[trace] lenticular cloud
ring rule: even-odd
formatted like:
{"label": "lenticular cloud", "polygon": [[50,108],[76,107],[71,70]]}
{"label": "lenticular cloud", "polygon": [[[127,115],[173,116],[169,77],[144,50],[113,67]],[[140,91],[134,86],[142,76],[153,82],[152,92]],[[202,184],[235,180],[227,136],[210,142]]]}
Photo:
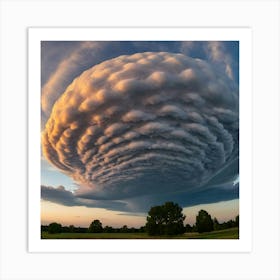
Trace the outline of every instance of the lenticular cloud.
{"label": "lenticular cloud", "polygon": [[219,73],[206,62],[179,54],[163,52],[148,52],[121,56],[104,62],[89,69],[74,80],[55,103],[42,135],[43,154],[51,163],[74,179],[81,187],[77,194],[86,198],[119,199],[142,195],[170,193],[197,189],[202,187],[214,176],[238,156],[238,103],[238,91],[231,80],[224,74]]}

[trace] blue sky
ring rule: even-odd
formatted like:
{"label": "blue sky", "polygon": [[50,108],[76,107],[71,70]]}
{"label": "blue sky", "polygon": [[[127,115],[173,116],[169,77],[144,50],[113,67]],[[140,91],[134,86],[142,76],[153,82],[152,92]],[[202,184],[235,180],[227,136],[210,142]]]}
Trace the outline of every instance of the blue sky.
{"label": "blue sky", "polygon": [[[144,213],[152,206],[170,200],[177,202],[186,209],[203,205],[212,209],[216,205],[221,219],[225,219],[223,212],[231,218],[238,214],[239,190],[238,132],[239,122],[238,118],[239,50],[239,42],[206,42],[202,41],[190,42],[159,41],[149,42],[51,42],[41,42],[42,120],[42,151],[41,170],[42,222],[58,219],[63,207],[67,209],[74,208],[82,213],[95,211],[102,218],[116,221],[116,213],[127,213],[127,223],[133,223],[132,218],[135,213]],[[97,141],[102,153],[94,152]],[[126,214],[118,215],[121,225]],[[202,105],[195,104],[193,100],[202,100]],[[181,140],[183,133],[187,133],[185,140]],[[179,63],[181,68],[177,71],[175,66]],[[183,95],[185,103],[180,103]],[[132,98],[130,92],[136,92]],[[57,207],[57,211],[48,211]]]}

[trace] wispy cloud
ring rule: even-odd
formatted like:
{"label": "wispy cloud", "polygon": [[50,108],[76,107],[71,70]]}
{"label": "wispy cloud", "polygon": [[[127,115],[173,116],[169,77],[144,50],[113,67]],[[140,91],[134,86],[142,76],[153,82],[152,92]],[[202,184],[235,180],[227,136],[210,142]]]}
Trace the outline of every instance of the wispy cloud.
{"label": "wispy cloud", "polygon": [[111,210],[118,210],[122,211],[127,210],[126,204],[125,202],[111,201],[90,200],[77,197],[73,192],[66,190],[64,186],[60,186],[56,187],[48,186],[41,185],[41,199],[55,203],[60,204],[67,206],[84,206],[92,208],[105,208]]}
{"label": "wispy cloud", "polygon": [[233,71],[232,67],[233,61],[231,55],[226,52],[225,47],[223,43],[219,41],[210,41],[212,42],[208,42],[206,46],[206,51],[208,54],[210,59],[214,62],[221,65],[228,76],[229,78],[234,79]]}
{"label": "wispy cloud", "polygon": [[102,43],[98,42],[81,42],[67,57],[63,57],[56,67],[56,69],[43,86],[42,91],[42,107],[43,117],[45,118],[51,113],[52,107],[55,102],[64,91],[67,86],[73,79],[75,77],[92,65],[93,62],[97,63],[100,59],[100,53],[102,49]]}
{"label": "wispy cloud", "polygon": [[190,56],[197,55],[202,57],[218,67],[222,71],[224,71],[229,78],[235,81],[237,77],[234,76],[234,69],[236,66],[233,58],[231,53],[227,50],[225,42],[221,41],[189,41],[191,42],[186,41],[181,43],[180,51],[185,54]]}

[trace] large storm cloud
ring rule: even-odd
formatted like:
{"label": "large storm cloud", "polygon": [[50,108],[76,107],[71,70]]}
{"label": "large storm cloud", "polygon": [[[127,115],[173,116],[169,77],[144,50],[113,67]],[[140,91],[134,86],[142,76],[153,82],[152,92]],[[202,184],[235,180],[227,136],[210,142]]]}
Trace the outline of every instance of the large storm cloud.
{"label": "large storm cloud", "polygon": [[65,91],[55,102],[42,135],[42,150],[48,161],[73,178],[80,186],[75,195],[81,198],[99,200],[113,200],[161,194],[165,195],[184,192],[198,193],[238,158],[239,136],[238,90],[233,80],[203,60],[191,58],[181,54],[162,52],[146,52],[130,55],[123,55],[103,62],[85,71],[70,84]]}

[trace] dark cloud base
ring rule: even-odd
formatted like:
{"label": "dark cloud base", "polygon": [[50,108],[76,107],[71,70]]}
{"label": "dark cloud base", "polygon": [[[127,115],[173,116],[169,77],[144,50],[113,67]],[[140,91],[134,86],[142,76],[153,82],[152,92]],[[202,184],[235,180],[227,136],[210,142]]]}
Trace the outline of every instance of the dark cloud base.
{"label": "dark cloud base", "polygon": [[121,201],[103,200],[93,200],[80,198],[71,192],[66,190],[61,186],[57,188],[46,186],[41,186],[41,200],[48,201],[66,206],[83,206],[91,208],[104,208],[109,210],[126,212],[137,213],[141,212],[145,213],[148,212],[151,207],[155,205],[159,205],[167,201],[172,201],[177,203],[183,207],[188,207],[203,204],[207,204],[231,200],[239,198],[239,183],[233,187],[232,184],[226,184],[214,188],[204,189],[200,191],[190,192],[184,192],[152,196],[142,196]]}

